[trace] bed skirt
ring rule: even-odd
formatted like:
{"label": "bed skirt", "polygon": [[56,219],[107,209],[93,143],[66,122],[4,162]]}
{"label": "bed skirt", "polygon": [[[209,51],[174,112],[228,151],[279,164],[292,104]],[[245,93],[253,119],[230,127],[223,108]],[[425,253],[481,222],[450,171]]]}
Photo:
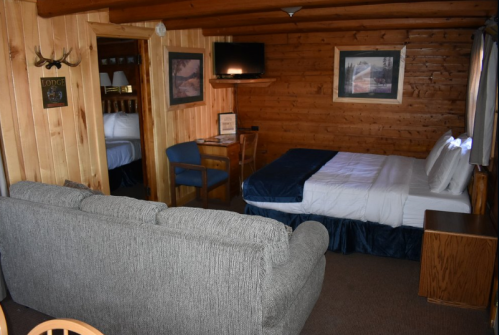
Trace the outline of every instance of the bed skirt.
{"label": "bed skirt", "polygon": [[248,204],[245,206],[245,213],[251,215],[258,215],[274,219],[292,227],[294,229],[303,222],[308,221],[317,221],[322,223],[327,229],[329,233],[329,250],[346,254],[356,252],[389,257],[414,260],[420,260],[423,232],[422,228],[403,226],[395,228],[377,223],[347,219],[343,219],[311,214],[294,214],[286,213],[270,209],[264,209]]}

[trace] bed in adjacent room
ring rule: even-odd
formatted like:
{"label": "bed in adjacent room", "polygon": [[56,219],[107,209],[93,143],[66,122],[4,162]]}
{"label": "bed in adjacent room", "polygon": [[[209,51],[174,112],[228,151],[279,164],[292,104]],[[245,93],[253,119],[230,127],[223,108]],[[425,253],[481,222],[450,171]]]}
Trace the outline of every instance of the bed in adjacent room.
{"label": "bed in adjacent room", "polygon": [[418,260],[420,255],[425,210],[429,209],[456,212],[471,213],[471,203],[466,189],[473,168],[468,162],[471,140],[465,136],[455,139],[447,132],[437,143],[427,159],[420,159],[398,156],[389,156],[304,149],[292,149],[283,156],[249,177],[243,184],[243,197],[247,203],[246,213],[274,218],[295,228],[304,221],[315,220],[323,223],[329,231],[330,239],[329,249],[343,253],[360,252],[377,255]]}
{"label": "bed in adjacent room", "polygon": [[114,101],[108,100],[103,103],[103,117],[107,159],[109,174],[109,178],[111,191],[123,186],[132,186],[142,180],[141,145],[139,119],[139,115],[136,111],[136,99],[131,97],[127,104],[123,99]]}

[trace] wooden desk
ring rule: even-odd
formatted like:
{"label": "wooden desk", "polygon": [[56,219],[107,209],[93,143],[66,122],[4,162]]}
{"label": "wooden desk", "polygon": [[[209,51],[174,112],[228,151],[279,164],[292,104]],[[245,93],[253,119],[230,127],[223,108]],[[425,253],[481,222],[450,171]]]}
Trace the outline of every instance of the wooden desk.
{"label": "wooden desk", "polygon": [[497,246],[497,235],[489,218],[483,215],[456,213],[427,210],[425,214],[424,233],[422,250],[419,295],[425,297],[430,302],[469,308],[478,308],[483,309],[488,306]]}
{"label": "wooden desk", "polygon": [[[238,139],[234,134],[234,139],[229,143],[218,143],[210,142],[198,143],[199,150],[203,154],[207,154],[228,157],[230,160],[230,196],[231,198],[237,195],[240,189],[239,184],[239,160],[240,144]],[[226,199],[226,186],[222,186],[209,192],[209,198],[218,198],[223,200]],[[225,169],[225,163],[220,161],[206,160],[208,161],[203,161],[203,165],[212,168]]]}

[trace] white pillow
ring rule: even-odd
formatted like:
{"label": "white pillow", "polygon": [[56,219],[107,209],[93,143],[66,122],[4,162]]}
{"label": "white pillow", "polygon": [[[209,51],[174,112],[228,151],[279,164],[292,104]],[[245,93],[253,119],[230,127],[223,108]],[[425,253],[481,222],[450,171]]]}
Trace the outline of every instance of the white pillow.
{"label": "white pillow", "polygon": [[455,140],[453,139],[451,130],[449,130],[440,137],[435,144],[426,159],[425,167],[425,171],[428,176],[429,174],[443,147],[449,142]]}
{"label": "white pillow", "polygon": [[115,123],[116,119],[116,113],[105,113],[107,114],[103,114],[103,120],[104,128],[105,138],[113,138],[114,128]]}
{"label": "white pillow", "polygon": [[113,138],[140,139],[140,131],[138,113],[130,113],[118,112],[116,117],[116,121],[114,127]]}
{"label": "white pillow", "polygon": [[461,194],[465,190],[468,183],[471,177],[473,169],[473,165],[469,163],[470,155],[471,153],[472,139],[473,138],[469,137],[463,141],[460,146],[461,148],[461,154],[457,166],[457,168],[452,177],[449,184],[448,190],[453,194]]}
{"label": "white pillow", "polygon": [[432,168],[428,177],[428,181],[431,192],[439,193],[446,189],[454,173],[457,168],[457,164],[459,160],[461,152],[460,140],[455,140],[445,145],[435,163]]}

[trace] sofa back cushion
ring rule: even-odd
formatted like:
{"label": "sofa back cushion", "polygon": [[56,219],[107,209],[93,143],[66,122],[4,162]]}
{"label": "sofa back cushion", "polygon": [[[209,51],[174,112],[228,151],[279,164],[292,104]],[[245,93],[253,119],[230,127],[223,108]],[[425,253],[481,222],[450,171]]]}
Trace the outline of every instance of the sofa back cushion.
{"label": "sofa back cushion", "polygon": [[258,216],[250,216],[226,211],[195,208],[179,207],[181,208],[170,208],[159,213],[157,217],[157,224],[159,225],[182,230],[190,230],[195,231],[212,236],[221,236],[244,241],[262,243],[271,260],[273,265],[279,265],[285,263],[289,257],[289,242],[288,233],[283,224],[275,220]]}
{"label": "sofa back cushion", "polygon": [[135,199],[127,197],[115,196],[94,195],[85,199],[81,202],[80,209],[86,212],[109,216],[121,219],[125,219],[137,221],[148,224],[155,224],[157,213],[167,208],[167,205],[163,203]]}
{"label": "sofa back cushion", "polygon": [[71,188],[28,181],[21,181],[10,186],[10,197],[18,199],[51,205],[69,208],[79,208],[81,201],[93,194],[91,191],[87,190]]}

